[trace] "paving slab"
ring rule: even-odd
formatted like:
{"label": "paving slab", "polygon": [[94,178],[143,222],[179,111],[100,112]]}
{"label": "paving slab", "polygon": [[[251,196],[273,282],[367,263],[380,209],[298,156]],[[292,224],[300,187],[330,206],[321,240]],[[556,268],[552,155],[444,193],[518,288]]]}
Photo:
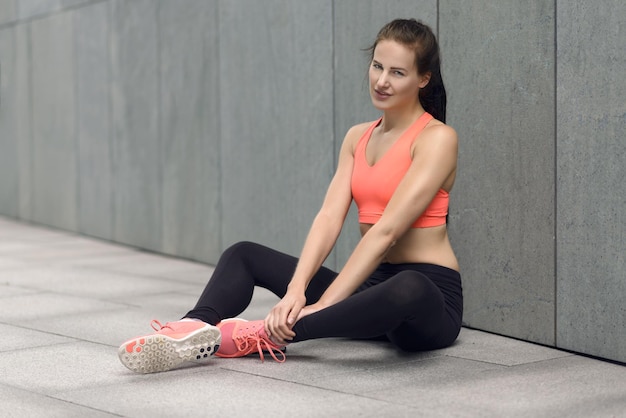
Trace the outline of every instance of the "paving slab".
{"label": "paving slab", "polygon": [[139,275],[124,274],[87,268],[49,266],[40,268],[6,270],[2,272],[2,280],[4,284],[43,291],[54,292],[60,289],[67,295],[92,298],[102,300],[113,300],[131,295],[153,293],[156,288],[161,292],[166,291],[179,291],[189,287],[195,289],[195,286],[158,278],[150,278]]}
{"label": "paving slab", "polygon": [[49,395],[55,393],[82,389],[88,387],[99,387],[118,383],[120,376],[124,374],[115,350],[108,346],[86,342],[71,342],[17,350],[2,353],[2,360],[0,364],[0,384],[27,390],[36,393]]}
{"label": "paving slab", "polygon": [[3,324],[0,324],[0,334],[2,337],[0,340],[0,353],[3,352],[19,350],[27,348],[39,347],[71,342],[75,341],[74,339],[52,334],[49,332],[41,332],[27,328]]}
{"label": "paving slab", "polygon": [[147,294],[134,294],[116,298],[115,301],[143,312],[149,313],[152,319],[157,319],[162,322],[165,322],[179,319],[190,310],[194,307],[203,288],[198,286],[195,291],[187,289],[186,291],[164,292],[157,288],[154,288],[154,293]]}
{"label": "paving slab", "polygon": [[[124,416],[166,416],[174,411],[176,416],[199,417],[216,416],[244,417],[254,413],[264,416],[289,417],[354,416],[354,411],[359,411],[359,417],[415,417],[419,410],[413,406],[400,405],[325,389],[262,377],[247,373],[234,373],[216,366],[205,366],[200,370],[182,370],[146,377],[129,376],[125,384],[122,377],[118,384],[95,389],[72,391],[54,395],[55,397]],[[281,367],[277,364],[269,367]]]}
{"label": "paving slab", "polygon": [[7,418],[56,418],[79,417],[108,418],[119,416],[112,414],[97,410],[70,402],[52,398],[48,396],[35,393],[29,391],[7,386],[0,384],[0,412],[0,416]]}
{"label": "paving slab", "polygon": [[23,243],[24,249],[15,248],[11,251],[7,249],[2,254],[11,255],[16,259],[26,261],[31,263],[36,262],[45,262],[46,264],[59,263],[69,260],[69,261],[78,260],[85,257],[91,257],[97,255],[110,255],[124,253],[129,250],[96,242],[92,243],[81,240],[75,242],[71,240],[51,243]]}
{"label": "paving slab", "polygon": [[347,373],[329,375],[320,377],[316,376],[310,379],[310,384],[314,386],[323,387],[361,396],[369,396],[382,392],[399,390],[409,387],[413,388],[426,387],[442,382],[459,382],[473,380],[479,375],[488,370],[502,368],[502,366],[470,360],[440,356],[421,359],[409,362],[388,363],[384,362],[379,363],[377,367],[366,367]]}
{"label": "paving slab", "polygon": [[220,359],[224,368],[242,373],[249,373],[277,379],[309,384],[313,381],[319,380],[338,375],[343,376],[370,370],[380,370],[397,365],[403,365],[440,356],[441,354],[435,351],[416,353],[405,353],[391,347],[389,343],[373,341],[359,341],[336,338],[312,340],[287,346],[287,361],[278,367],[267,367],[267,363],[274,362],[269,356],[265,354],[265,361],[261,362],[258,356],[252,356],[236,359]]}
{"label": "paving slab", "polygon": [[516,366],[490,369],[473,375],[470,379],[432,379],[428,384],[418,385],[413,384],[379,391],[370,396],[393,403],[414,404],[415,399],[428,399],[424,411],[426,415],[436,415],[445,410],[457,411],[458,416],[517,417],[623,417],[626,410],[626,369],[621,366],[578,356],[569,356]]}
{"label": "paving slab", "polygon": [[82,237],[73,233],[51,228],[41,225],[19,222],[5,218],[0,224],[0,228],[1,232],[0,237],[3,241],[9,239],[18,243],[36,243],[67,242],[71,242],[78,238]]}
{"label": "paving slab", "polygon": [[133,259],[125,262],[113,263],[101,266],[103,270],[129,274],[144,275],[150,277],[157,277],[182,280],[191,278],[195,281],[201,280],[203,284],[209,279],[214,269],[212,266],[187,260],[179,259],[154,253],[142,252],[137,254]]}
{"label": "paving slab", "polygon": [[24,327],[52,334],[110,346],[112,348],[120,346],[123,342],[132,337],[153,332],[150,323],[153,318],[146,312],[129,309],[84,312],[78,315],[74,314],[49,318],[43,318],[20,322]]}
{"label": "paving slab", "polygon": [[116,252],[82,255],[81,257],[77,257],[55,260],[54,264],[56,265],[74,267],[84,267],[98,269],[102,266],[114,265],[115,264],[137,261],[142,252],[134,249],[129,248],[122,252]]}
{"label": "paving slab", "polygon": [[70,314],[79,314],[84,312],[115,309],[119,309],[122,305],[109,302],[105,302],[93,299],[70,296],[57,293],[43,293],[26,294],[18,295],[11,297],[3,298],[0,307],[0,323],[14,323],[18,324],[22,321],[34,319],[42,319]]}
{"label": "paving slab", "polygon": [[510,338],[503,338],[500,336],[466,328],[463,328],[456,343],[446,350],[446,355],[485,362],[509,366],[528,363],[550,359],[564,357],[573,355],[567,352]]}
{"label": "paving slab", "polygon": [[10,258],[0,256],[0,271],[3,270],[21,268],[27,268],[29,265],[29,263],[22,261],[17,260]]}
{"label": "paving slab", "polygon": [[7,298],[19,295],[24,295],[38,293],[42,293],[36,290],[6,285],[7,284],[1,284],[2,282],[0,281],[0,301],[3,298]]}
{"label": "paving slab", "polygon": [[0,255],[4,257],[8,257],[12,256],[15,257],[19,257],[25,253],[39,247],[40,244],[36,243],[36,244],[24,242],[14,241],[7,241],[7,237],[3,234],[2,241],[0,241]]}

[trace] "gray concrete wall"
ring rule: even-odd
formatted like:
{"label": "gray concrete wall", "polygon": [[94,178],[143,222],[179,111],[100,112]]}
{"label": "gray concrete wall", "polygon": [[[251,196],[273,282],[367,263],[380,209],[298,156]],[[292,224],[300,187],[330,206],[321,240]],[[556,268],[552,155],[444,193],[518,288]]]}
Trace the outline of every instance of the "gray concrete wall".
{"label": "gray concrete wall", "polygon": [[556,291],[557,298],[556,337],[558,346],[585,353],[626,361],[626,181],[626,56],[626,8],[621,0],[607,0],[591,5],[575,2],[559,1],[557,8],[557,60],[556,201],[557,272]]}
{"label": "gray concrete wall", "polygon": [[[465,322],[468,326],[620,361],[626,361],[626,315],[622,301],[626,295],[624,245],[626,189],[624,185],[625,124],[624,35],[626,12],[617,0],[603,0],[590,7],[555,0],[505,1],[399,0],[395,1],[185,0],[183,4],[168,0],[0,0],[0,214],[159,252],[212,263],[227,246],[239,240],[254,240],[297,256],[333,171],[344,132],[352,125],[378,116],[369,103],[365,79],[367,60],[361,49],[369,46],[378,27],[396,16],[420,17],[437,31],[443,51],[443,73],[448,91],[448,122],[458,130],[460,140],[459,177],[451,200],[450,233],[461,262],[466,299]],[[357,240],[354,211],[328,265],[340,268]]]}
{"label": "gray concrete wall", "polygon": [[449,94],[448,123],[458,129],[460,137],[459,175],[451,201],[451,235],[463,268],[467,308],[465,318],[469,325],[550,345],[555,344],[555,274],[554,269],[555,245],[554,109],[555,105],[554,50],[555,11],[553,1],[513,1],[497,4],[489,0],[468,2],[440,1],[440,42],[444,57],[444,74]]}
{"label": "gray concrete wall", "polygon": [[333,171],[333,62],[332,1],[307,1],[277,0],[260,2],[239,0],[219,2],[220,30],[220,97],[222,201],[222,245],[227,246],[240,240],[250,238],[289,253],[298,253],[308,231],[307,227],[318,209]]}

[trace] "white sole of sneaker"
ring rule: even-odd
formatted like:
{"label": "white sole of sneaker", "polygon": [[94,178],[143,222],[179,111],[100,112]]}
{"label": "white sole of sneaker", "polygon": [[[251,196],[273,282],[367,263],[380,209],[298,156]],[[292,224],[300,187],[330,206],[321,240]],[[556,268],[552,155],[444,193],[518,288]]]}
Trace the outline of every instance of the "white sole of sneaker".
{"label": "white sole of sneaker", "polygon": [[221,334],[218,328],[208,325],[179,340],[160,334],[155,334],[136,338],[123,343],[118,350],[118,355],[122,364],[132,371],[139,373],[150,373],[167,371],[175,368],[185,363],[205,363],[218,349],[221,342]]}

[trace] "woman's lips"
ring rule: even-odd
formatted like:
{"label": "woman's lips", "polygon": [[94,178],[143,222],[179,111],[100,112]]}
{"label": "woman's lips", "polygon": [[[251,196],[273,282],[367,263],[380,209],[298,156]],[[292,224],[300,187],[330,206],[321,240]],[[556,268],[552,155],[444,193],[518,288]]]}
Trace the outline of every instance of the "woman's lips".
{"label": "woman's lips", "polygon": [[390,97],[390,94],[374,89],[375,95],[378,99],[383,100],[388,99],[386,98]]}

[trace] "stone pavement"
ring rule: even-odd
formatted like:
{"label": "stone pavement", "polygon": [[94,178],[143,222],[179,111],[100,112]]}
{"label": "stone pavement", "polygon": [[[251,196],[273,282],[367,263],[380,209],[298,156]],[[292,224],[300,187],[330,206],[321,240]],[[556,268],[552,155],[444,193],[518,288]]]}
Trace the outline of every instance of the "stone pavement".
{"label": "stone pavement", "polygon": [[[151,319],[175,320],[192,307],[212,272],[211,266],[151,253],[82,236],[23,223],[0,217],[0,406],[0,417],[241,417],[245,416],[308,417],[611,417],[626,416],[626,370],[624,366],[478,331],[464,328],[457,343],[448,349],[415,354],[400,353],[384,343],[333,339],[304,342],[289,347],[284,365],[254,357],[235,359],[216,359],[207,365],[148,375],[134,374],[122,366],[117,357],[117,348],[125,339],[148,332]],[[240,316],[250,319],[260,318],[277,299],[267,292],[256,292],[251,308]]]}

